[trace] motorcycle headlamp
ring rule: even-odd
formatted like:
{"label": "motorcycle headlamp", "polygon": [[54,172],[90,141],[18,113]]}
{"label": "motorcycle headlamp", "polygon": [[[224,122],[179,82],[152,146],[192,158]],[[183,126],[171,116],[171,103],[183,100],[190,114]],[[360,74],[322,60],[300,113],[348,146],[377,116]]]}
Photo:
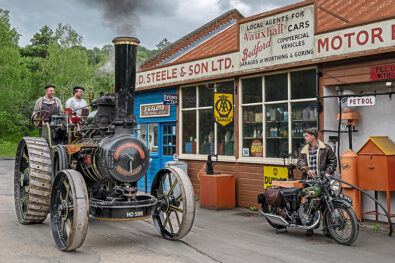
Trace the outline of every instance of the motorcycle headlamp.
{"label": "motorcycle headlamp", "polygon": [[330,184],[330,188],[334,193],[336,195],[340,194],[341,190],[341,186],[340,182],[333,180],[331,180]]}

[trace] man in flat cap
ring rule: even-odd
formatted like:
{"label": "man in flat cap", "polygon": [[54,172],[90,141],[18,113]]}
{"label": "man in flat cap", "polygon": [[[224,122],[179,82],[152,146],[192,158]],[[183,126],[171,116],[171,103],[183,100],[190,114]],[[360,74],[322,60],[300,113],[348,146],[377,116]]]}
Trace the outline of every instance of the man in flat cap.
{"label": "man in flat cap", "polygon": [[314,128],[310,128],[305,131],[305,139],[306,145],[302,149],[297,162],[297,166],[298,170],[302,172],[303,179],[307,178],[308,176],[313,177],[319,174],[320,171],[324,171],[327,176],[333,175],[336,170],[337,164],[336,157],[331,147],[318,139],[318,130]]}
{"label": "man in flat cap", "polygon": [[46,86],[45,87],[45,96],[38,99],[35,104],[33,112],[33,115],[37,113],[37,112],[41,112],[45,111],[50,113],[52,115],[58,115],[62,114],[63,111],[62,104],[59,98],[55,97],[54,98],[55,92],[55,86],[53,85],[48,85]]}
{"label": "man in flat cap", "polygon": [[82,98],[84,93],[85,88],[78,86],[77,86],[73,88],[73,92],[74,96],[68,99],[66,102],[65,108],[71,108],[73,113],[77,114],[76,115],[81,117],[82,111],[82,109],[87,107],[88,106],[86,101]]}

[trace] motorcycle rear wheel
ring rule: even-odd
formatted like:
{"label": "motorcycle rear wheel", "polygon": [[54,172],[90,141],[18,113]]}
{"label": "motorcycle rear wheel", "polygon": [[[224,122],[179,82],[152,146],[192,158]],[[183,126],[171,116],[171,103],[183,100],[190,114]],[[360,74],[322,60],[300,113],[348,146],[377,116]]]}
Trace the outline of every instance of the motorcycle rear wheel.
{"label": "motorcycle rear wheel", "polygon": [[359,233],[359,226],[357,218],[354,212],[351,207],[347,207],[341,204],[334,204],[334,210],[332,214],[329,210],[326,214],[327,229],[328,229],[331,236],[337,243],[344,245],[350,245],[354,243],[358,237]]}

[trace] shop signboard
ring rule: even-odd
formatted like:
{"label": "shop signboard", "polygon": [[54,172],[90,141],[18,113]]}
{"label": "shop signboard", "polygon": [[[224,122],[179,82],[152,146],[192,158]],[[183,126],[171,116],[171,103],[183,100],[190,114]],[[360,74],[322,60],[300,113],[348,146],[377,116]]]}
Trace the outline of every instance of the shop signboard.
{"label": "shop signboard", "polygon": [[389,65],[384,65],[372,67],[370,69],[370,79],[373,80],[384,80],[395,79],[395,64],[387,64]]}
{"label": "shop signboard", "polygon": [[160,117],[170,116],[170,105],[165,105],[162,103],[153,103],[151,104],[141,104],[140,107],[140,118]]}
{"label": "shop signboard", "polygon": [[349,97],[347,100],[347,105],[350,106],[371,106],[375,105],[375,96],[365,96],[361,97]]}
{"label": "shop signboard", "polygon": [[163,96],[163,103],[166,105],[177,105],[178,103],[178,95],[176,94],[170,94],[164,93]]}
{"label": "shop signboard", "polygon": [[183,81],[187,81],[206,77],[210,77],[223,74],[235,72],[237,63],[237,52],[230,54],[203,59],[162,68],[137,73],[136,80],[136,87],[139,88],[166,84]]}
{"label": "shop signboard", "polygon": [[382,21],[365,25],[332,32],[318,35],[315,38],[315,46],[316,48],[314,58],[321,58],[338,55],[343,55],[358,52],[372,50],[385,47],[395,47],[395,19],[389,19],[391,20]]}
{"label": "shop signboard", "polygon": [[275,15],[244,23],[240,25],[240,40],[239,69],[241,71],[250,69],[266,67],[284,63],[299,62],[305,60],[313,59],[314,51],[314,6],[310,5]]}
{"label": "shop signboard", "polygon": [[264,169],[264,189],[268,189],[267,188],[272,186],[272,181],[281,180],[287,180],[288,176],[288,172],[287,168],[283,167],[265,166]]}
{"label": "shop signboard", "polygon": [[233,94],[219,93],[214,93],[214,115],[215,121],[223,126],[225,126],[233,121]]}

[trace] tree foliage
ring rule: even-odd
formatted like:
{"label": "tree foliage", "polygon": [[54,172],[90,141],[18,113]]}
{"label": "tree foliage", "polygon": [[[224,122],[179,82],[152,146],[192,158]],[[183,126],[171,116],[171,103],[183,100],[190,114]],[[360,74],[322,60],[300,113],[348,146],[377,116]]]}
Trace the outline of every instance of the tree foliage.
{"label": "tree foliage", "polygon": [[[72,95],[73,86],[83,86],[87,91],[92,90],[97,94],[101,92],[107,92],[114,83],[114,46],[106,45],[101,48],[88,49],[82,45],[83,38],[69,25],[58,24],[55,30],[46,25],[40,28],[38,32],[34,34],[30,41],[30,44],[24,47],[19,47],[18,43],[20,35],[10,24],[9,14],[7,10],[0,9],[0,132],[0,141],[4,136],[15,135],[26,135],[30,126],[30,119],[35,101],[44,94],[44,85],[51,84],[56,86],[55,96],[59,97],[63,103]],[[169,42],[165,38],[157,46],[158,50],[150,50],[142,46],[138,48],[137,62],[139,63],[149,58],[164,48]]]}

